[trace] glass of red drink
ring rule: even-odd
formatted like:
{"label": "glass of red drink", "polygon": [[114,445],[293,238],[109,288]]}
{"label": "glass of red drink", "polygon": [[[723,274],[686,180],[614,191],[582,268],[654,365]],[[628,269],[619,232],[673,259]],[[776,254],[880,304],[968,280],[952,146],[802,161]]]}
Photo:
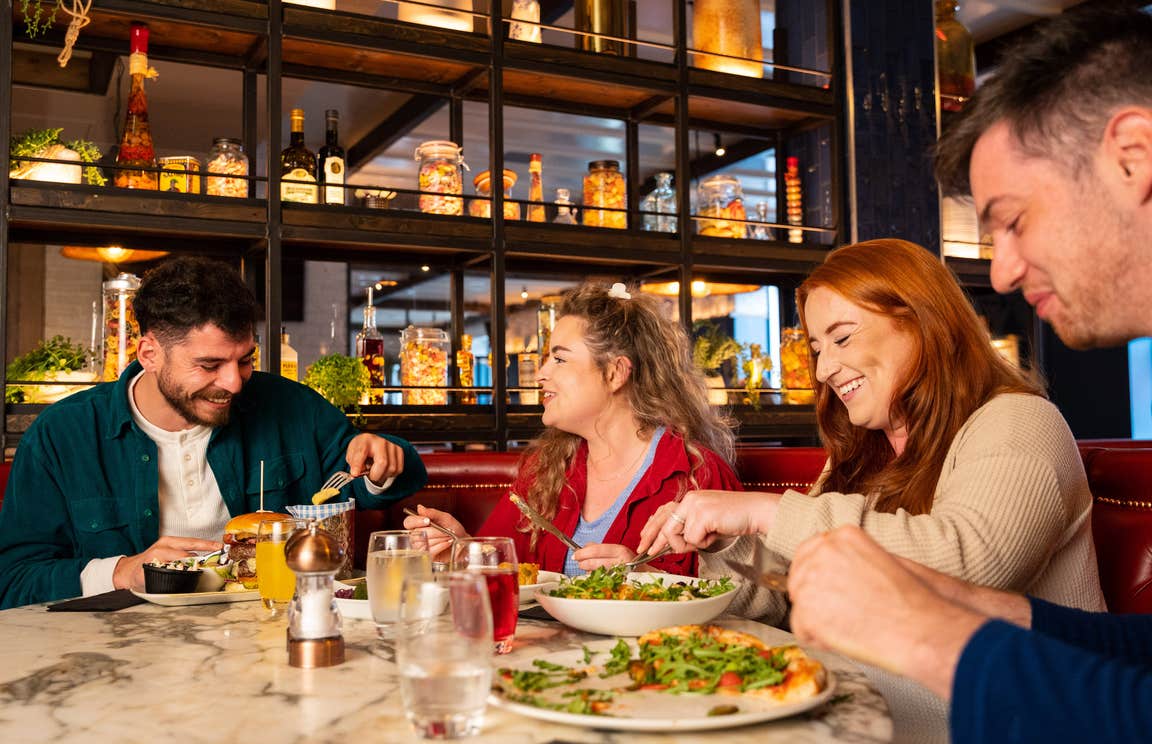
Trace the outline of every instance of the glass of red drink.
{"label": "glass of red drink", "polygon": [[519,594],[517,557],[512,539],[507,537],[469,537],[458,540],[453,551],[452,568],[459,571],[477,572],[483,575],[487,584],[493,617],[493,635],[496,653],[501,654],[511,652],[518,616]]}

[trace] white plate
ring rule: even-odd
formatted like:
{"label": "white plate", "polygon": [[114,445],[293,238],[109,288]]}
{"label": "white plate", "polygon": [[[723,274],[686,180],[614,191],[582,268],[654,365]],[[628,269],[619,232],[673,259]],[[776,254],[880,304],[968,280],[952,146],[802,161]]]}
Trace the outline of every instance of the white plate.
{"label": "white plate", "polygon": [[170,594],[162,593],[150,593],[131,590],[134,595],[151,603],[166,606],[187,606],[218,603],[229,603],[256,600],[260,599],[259,590],[237,591],[230,591],[175,593]]}
{"label": "white plate", "polygon": [[[335,603],[344,619],[373,620],[369,602],[365,600],[346,598],[334,597]],[[334,589],[338,590],[352,588],[357,584],[362,583],[362,579],[337,580],[334,584]]]}
{"label": "white plate", "polygon": [[519,604],[523,605],[535,601],[535,596],[538,590],[546,588],[550,589],[558,582],[564,578],[564,574],[550,571],[538,571],[538,583],[523,585],[519,586]]}
{"label": "white plate", "polygon": [[[493,692],[489,699],[491,704],[531,718],[564,724],[611,730],[660,732],[713,730],[748,725],[792,716],[819,706],[829,700],[835,692],[836,681],[831,671],[826,669],[828,685],[819,695],[803,701],[783,704],[764,699],[727,695],[678,694],[654,691],[619,692],[613,702],[613,715],[591,715],[563,712],[510,701],[499,692]],[[546,661],[571,667],[583,665],[583,649],[571,649],[542,656]],[[627,682],[621,673],[603,681],[595,673],[577,685],[580,689],[596,688],[611,689]],[[598,654],[592,661],[593,665],[602,664],[616,640],[592,642],[584,645]],[[732,715],[707,716],[708,711],[716,705],[738,705],[741,709]],[[518,669],[533,669],[530,661],[511,665]],[[635,657],[636,643],[629,641]]]}
{"label": "white plate", "polygon": [[[735,589],[713,597],[683,601],[656,601],[560,598],[548,596],[545,591],[538,591],[535,597],[542,607],[557,620],[573,628],[592,633],[622,636],[638,636],[651,630],[670,626],[706,623],[723,613],[735,596]],[[681,581],[695,583],[700,579],[676,575],[647,572],[636,572],[628,574],[628,580],[648,581],[663,580],[666,585]]]}

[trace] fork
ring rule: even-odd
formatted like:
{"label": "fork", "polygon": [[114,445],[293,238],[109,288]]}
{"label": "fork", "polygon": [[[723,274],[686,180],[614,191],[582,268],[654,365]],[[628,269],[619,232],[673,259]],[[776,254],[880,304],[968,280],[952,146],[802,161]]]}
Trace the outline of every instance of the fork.
{"label": "fork", "polygon": [[[427,526],[432,528],[448,536],[454,544],[459,538],[459,537],[452,529],[445,527],[429,519],[429,523]],[[420,518],[425,518],[417,512],[409,507],[404,507],[403,512],[407,515]]]}
{"label": "fork", "polygon": [[638,567],[646,564],[672,552],[671,546],[666,546],[655,554],[646,554],[638,555],[631,561],[626,562],[618,565],[625,567],[630,571]]}
{"label": "fork", "polygon": [[357,475],[353,475],[346,471],[337,471],[328,478],[319,490],[334,489],[339,490],[353,481],[366,473],[361,473]]}

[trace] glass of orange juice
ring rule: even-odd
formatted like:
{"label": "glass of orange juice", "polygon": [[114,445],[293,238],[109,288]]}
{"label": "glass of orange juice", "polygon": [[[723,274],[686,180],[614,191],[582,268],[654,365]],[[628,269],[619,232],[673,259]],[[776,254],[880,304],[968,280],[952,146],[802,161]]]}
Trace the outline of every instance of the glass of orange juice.
{"label": "glass of orange juice", "polygon": [[256,550],[256,570],[262,602],[274,615],[284,611],[293,597],[295,586],[295,575],[287,566],[285,559],[285,545],[293,530],[306,526],[306,520],[298,520],[286,515],[278,515],[261,521],[258,527]]}

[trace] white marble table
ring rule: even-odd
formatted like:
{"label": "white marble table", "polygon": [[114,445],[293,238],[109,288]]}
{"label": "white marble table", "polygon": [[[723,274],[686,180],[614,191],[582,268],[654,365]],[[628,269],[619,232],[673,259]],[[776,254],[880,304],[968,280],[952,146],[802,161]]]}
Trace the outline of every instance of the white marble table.
{"label": "white marble table", "polygon": [[[337,668],[300,670],[287,665],[284,618],[269,618],[258,602],[180,607],[142,605],[111,613],[49,612],[39,605],[0,612],[0,742],[207,742],[211,744],[246,742],[419,742],[410,731],[402,711],[390,645],[377,641],[371,621],[344,620],[347,661]],[[482,735],[469,741],[486,744],[653,742],[696,742],[817,744],[827,742],[887,742],[892,729],[885,703],[850,662],[832,654],[821,657],[839,679],[838,701],[792,719],[711,733],[657,734],[614,733],[542,722],[490,707]],[[504,660],[527,654],[530,658],[590,637],[552,622],[520,620],[516,650]],[[736,619],[723,623],[756,631],[764,637],[786,639],[786,632]]]}

